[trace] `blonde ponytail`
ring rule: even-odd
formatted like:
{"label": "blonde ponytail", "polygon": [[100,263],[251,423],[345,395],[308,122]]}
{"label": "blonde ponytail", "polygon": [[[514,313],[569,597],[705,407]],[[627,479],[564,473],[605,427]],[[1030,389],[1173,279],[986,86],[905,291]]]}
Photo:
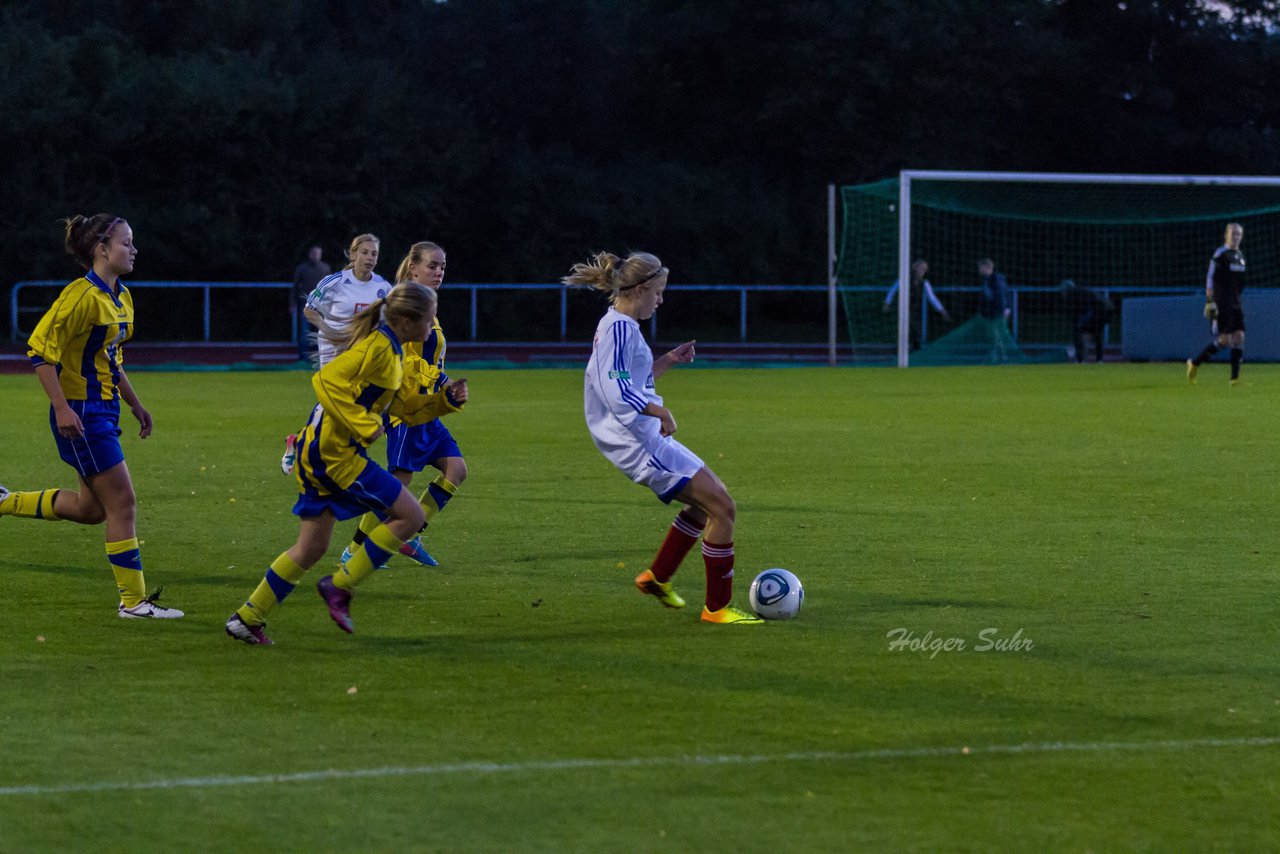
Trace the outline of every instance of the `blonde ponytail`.
{"label": "blonde ponytail", "polygon": [[570,273],[561,280],[564,285],[588,287],[608,294],[611,304],[621,294],[637,287],[659,281],[664,281],[669,271],[656,256],[645,252],[631,252],[624,260],[609,252],[601,252],[594,255],[590,262],[574,264]]}

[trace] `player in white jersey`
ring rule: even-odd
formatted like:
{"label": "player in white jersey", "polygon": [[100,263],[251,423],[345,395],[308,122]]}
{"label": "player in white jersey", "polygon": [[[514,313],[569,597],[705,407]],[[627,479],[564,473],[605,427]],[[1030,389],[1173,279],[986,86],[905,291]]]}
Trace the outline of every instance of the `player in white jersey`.
{"label": "player in white jersey", "polygon": [[641,332],[640,321],[648,320],[662,303],[669,272],[655,255],[634,252],[623,259],[608,252],[596,254],[590,263],[577,264],[562,281],[567,285],[589,287],[608,294],[611,306],[598,325],[584,382],[584,410],[591,437],[603,455],[634,482],[647,486],[665,503],[675,500],[687,506],[678,513],[651,566],[634,579],[638,589],[671,608],[682,608],[685,603],[669,581],[701,534],[706,577],[706,596],[701,620],[716,624],[759,624],[760,618],[731,606],[736,505],[722,482],[698,456],[672,437],[678,425],[656,391],[656,380],[675,364],[693,362],[696,342],[688,341],[655,360]]}
{"label": "player in white jersey", "polygon": [[347,328],[354,316],[378,299],[385,297],[391,286],[386,280],[373,271],[378,259],[380,243],[377,237],[371,234],[363,234],[354,238],[347,253],[349,261],[344,269],[322,279],[307,299],[305,315],[318,329],[318,346],[319,366],[323,367],[340,352]]}
{"label": "player in white jersey", "polygon": [[[317,345],[318,367],[323,367],[341,352],[349,324],[358,313],[378,299],[384,298],[392,286],[374,271],[379,255],[380,240],[370,232],[354,237],[345,254],[349,261],[343,270],[321,279],[307,299],[304,315],[317,329]],[[292,474],[296,457],[296,434],[290,433],[285,439],[285,451],[280,461],[281,469],[285,475]]]}

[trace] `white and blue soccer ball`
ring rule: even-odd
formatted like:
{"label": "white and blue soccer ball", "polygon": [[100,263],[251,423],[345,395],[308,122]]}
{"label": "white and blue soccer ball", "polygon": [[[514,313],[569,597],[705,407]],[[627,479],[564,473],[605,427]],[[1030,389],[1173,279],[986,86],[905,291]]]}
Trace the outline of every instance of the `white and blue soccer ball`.
{"label": "white and blue soccer ball", "polygon": [[757,615],[767,620],[789,620],[797,616],[804,599],[804,588],[797,576],[785,569],[771,568],[760,573],[751,583],[749,593],[750,605]]}

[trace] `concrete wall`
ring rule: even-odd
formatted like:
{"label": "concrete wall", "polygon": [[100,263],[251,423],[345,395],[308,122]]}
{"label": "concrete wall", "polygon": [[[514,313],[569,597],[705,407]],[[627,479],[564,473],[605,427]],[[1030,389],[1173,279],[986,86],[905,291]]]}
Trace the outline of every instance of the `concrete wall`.
{"label": "concrete wall", "polygon": [[[1212,339],[1209,324],[1203,317],[1204,298],[1201,294],[1184,296],[1133,297],[1122,300],[1122,355],[1129,360],[1184,360],[1198,354]],[[1248,361],[1280,361],[1280,290],[1246,290],[1243,299],[1246,326],[1245,357]],[[1226,359],[1228,354],[1222,353],[1214,359]]]}

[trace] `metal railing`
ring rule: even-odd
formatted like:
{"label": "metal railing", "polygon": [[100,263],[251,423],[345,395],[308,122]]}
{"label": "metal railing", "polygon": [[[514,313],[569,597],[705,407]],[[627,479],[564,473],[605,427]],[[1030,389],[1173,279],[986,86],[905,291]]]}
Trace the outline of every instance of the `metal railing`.
{"label": "metal railing", "polygon": [[[512,291],[559,291],[559,341],[566,341],[568,326],[568,289],[559,284],[537,283],[451,283],[445,286],[448,292],[467,291],[469,307],[468,340],[478,342],[480,332],[478,324],[480,296],[481,292]],[[709,284],[679,284],[668,286],[667,291],[684,292],[729,292],[738,294],[738,337],[744,343],[748,338],[748,294],[761,292],[826,293],[827,285]],[[202,312],[202,342],[212,342],[211,321],[211,291],[219,289],[262,289],[291,290],[292,284],[282,282],[194,282],[172,281],[134,281],[128,283],[129,290],[156,289],[196,289],[201,292]],[[23,317],[29,315],[38,316],[48,309],[48,304],[23,306],[19,296],[24,289],[35,287],[63,287],[66,280],[29,280],[16,283],[12,289],[10,301],[10,341],[15,342],[29,335],[31,330],[22,326]],[[293,320],[289,341],[297,342],[296,305],[291,299],[290,310]],[[651,340],[657,334],[657,313],[648,323]],[[825,336],[825,324],[818,332]]]}
{"label": "metal railing", "polygon": [[[269,282],[194,282],[172,281],[135,281],[127,283],[128,289],[196,289],[201,291],[202,313],[202,342],[209,342],[213,340],[211,336],[211,292],[216,289],[283,289],[288,291],[292,289],[291,283]],[[29,287],[62,287],[67,284],[67,280],[27,280],[14,284],[10,298],[10,341],[15,342],[29,335],[32,330],[21,327],[22,315],[41,315],[48,309],[48,305],[22,306],[19,298],[22,290]],[[295,319],[292,336],[296,344],[297,324]]]}
{"label": "metal railing", "polygon": [[[449,294],[465,291],[468,308],[467,341],[481,341],[480,306],[482,294],[502,292],[558,292],[558,341],[566,341],[568,333],[569,301],[568,289],[558,283],[451,283],[445,286]],[[157,289],[194,289],[200,292],[200,342],[214,342],[211,324],[213,291],[225,289],[239,290],[246,289],[290,291],[293,285],[283,282],[134,281],[127,285],[132,290]],[[826,285],[712,284],[674,284],[667,287],[668,292],[704,292],[737,294],[737,337],[741,343],[749,340],[748,295],[768,292],[820,294],[828,290]],[[24,290],[37,287],[62,288],[66,280],[28,280],[15,283],[10,296],[9,340],[15,343],[26,338],[35,324],[24,326],[22,319],[42,315],[50,303],[23,305],[20,298]],[[1187,286],[1113,286],[1093,288],[1095,292],[1105,297],[1187,293]],[[1057,288],[1010,285],[1012,314],[1010,319],[1014,340],[1020,340],[1019,294],[1051,293]],[[888,289],[881,285],[841,286],[842,293],[883,293]],[[981,290],[973,286],[943,286],[934,287],[938,294],[968,294]],[[928,341],[929,310],[926,304],[912,307],[920,312],[921,332]],[[297,343],[296,303],[290,299],[291,330],[287,340]],[[649,340],[656,340],[658,329],[658,313],[648,323]],[[825,324],[815,323],[815,344],[823,342]]]}

